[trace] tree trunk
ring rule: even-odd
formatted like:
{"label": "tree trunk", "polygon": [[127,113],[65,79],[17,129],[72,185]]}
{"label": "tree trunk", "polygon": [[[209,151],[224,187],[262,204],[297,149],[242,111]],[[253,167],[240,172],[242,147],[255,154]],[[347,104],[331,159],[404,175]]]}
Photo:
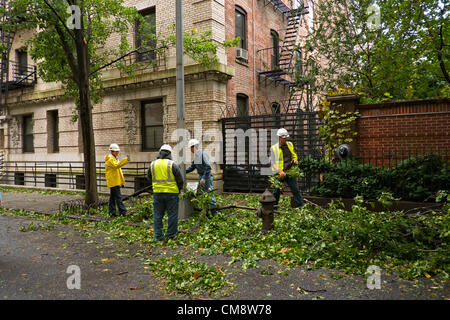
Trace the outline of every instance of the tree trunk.
{"label": "tree trunk", "polygon": [[92,204],[98,201],[96,169],[95,143],[92,118],[91,104],[89,90],[89,59],[87,42],[86,41],[81,30],[75,30],[77,56],[79,72],[78,82],[79,90],[79,112],[81,124],[84,158],[84,164],[85,186],[86,193],[85,198],[85,203],[88,205]]}
{"label": "tree trunk", "polygon": [[80,88],[80,116],[83,146],[84,159],[85,191],[86,189],[85,201],[87,205],[92,204],[98,201],[96,171],[96,166],[95,143],[92,120],[92,115],[89,98],[89,83],[87,82],[83,88]]}

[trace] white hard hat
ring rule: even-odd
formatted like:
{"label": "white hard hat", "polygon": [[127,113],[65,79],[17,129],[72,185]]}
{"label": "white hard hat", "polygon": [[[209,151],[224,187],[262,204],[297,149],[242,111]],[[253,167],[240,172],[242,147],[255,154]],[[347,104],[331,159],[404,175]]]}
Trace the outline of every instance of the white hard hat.
{"label": "white hard hat", "polygon": [[199,141],[196,139],[190,139],[188,143],[188,147],[190,148],[191,147],[199,144]]}
{"label": "white hard hat", "polygon": [[277,136],[284,138],[288,138],[289,136],[288,131],[286,129],[282,128],[277,131]]}
{"label": "white hard hat", "polygon": [[119,144],[113,143],[109,146],[109,150],[112,151],[120,151],[120,149],[118,145]]}
{"label": "white hard hat", "polygon": [[160,151],[164,150],[168,151],[172,153],[172,149],[170,145],[166,144],[164,144],[160,147]]}

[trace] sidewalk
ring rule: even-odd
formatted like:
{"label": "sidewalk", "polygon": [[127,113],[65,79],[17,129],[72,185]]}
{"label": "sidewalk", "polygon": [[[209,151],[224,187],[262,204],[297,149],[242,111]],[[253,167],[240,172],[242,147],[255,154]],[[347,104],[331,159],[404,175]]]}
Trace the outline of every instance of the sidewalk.
{"label": "sidewalk", "polygon": [[2,192],[3,202],[3,207],[9,209],[24,209],[28,211],[42,212],[47,213],[57,213],[59,210],[59,206],[61,202],[73,200],[83,199],[83,196],[79,195],[57,194],[44,194],[37,192],[11,192]]}

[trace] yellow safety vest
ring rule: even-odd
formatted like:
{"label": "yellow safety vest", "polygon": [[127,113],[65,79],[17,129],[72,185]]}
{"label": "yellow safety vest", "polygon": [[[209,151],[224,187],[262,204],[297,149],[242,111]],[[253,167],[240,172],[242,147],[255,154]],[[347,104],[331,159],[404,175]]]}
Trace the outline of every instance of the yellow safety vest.
{"label": "yellow safety vest", "polygon": [[[284,171],[284,167],[283,156],[282,148],[279,147],[279,142],[271,147],[272,154],[274,158],[274,162],[272,165],[272,170],[275,174],[277,171],[274,167],[275,164],[279,170],[280,169]],[[297,155],[294,151],[294,147],[292,142],[288,141],[286,141],[286,143],[292,155],[292,159],[298,159]]]}
{"label": "yellow safety vest", "polygon": [[152,183],[153,193],[179,193],[179,191],[174,175],[172,171],[173,161],[168,159],[157,159],[151,163]]}

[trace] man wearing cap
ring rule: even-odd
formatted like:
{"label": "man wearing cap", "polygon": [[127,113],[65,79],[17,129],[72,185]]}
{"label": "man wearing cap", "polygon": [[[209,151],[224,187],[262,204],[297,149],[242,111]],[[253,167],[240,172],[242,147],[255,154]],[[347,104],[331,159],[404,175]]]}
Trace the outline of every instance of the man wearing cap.
{"label": "man wearing cap", "polygon": [[151,163],[146,175],[151,182],[153,194],[154,231],[156,240],[160,241],[164,240],[163,223],[164,214],[167,210],[168,220],[168,225],[166,235],[167,240],[174,238],[178,232],[178,212],[179,194],[183,187],[184,181],[180,168],[172,159],[172,149],[169,144],[163,144],[160,149],[156,160]]}
{"label": "man wearing cap", "polygon": [[[285,172],[291,168],[293,164],[298,165],[298,158],[296,152],[295,154],[293,143],[287,140],[289,135],[286,129],[282,128],[277,131],[277,135],[279,138],[279,142],[271,147],[272,168],[272,172],[276,174],[280,175],[281,179],[287,183],[290,188],[297,206],[303,206],[304,202],[301,193],[299,189],[298,182],[296,177],[288,177]],[[280,200],[281,190],[279,189],[274,189],[273,194],[276,200],[275,206],[278,206],[279,198]]]}
{"label": "man wearing cap", "polygon": [[[190,173],[196,169],[199,176],[198,179],[198,188],[203,192],[207,192],[213,189],[213,177],[211,171],[211,167],[208,156],[206,153],[199,149],[199,141],[196,139],[191,139],[188,143],[188,147],[190,148],[191,152],[194,156],[191,166],[186,169],[186,174]],[[213,193],[209,205],[210,209],[211,208],[217,207],[216,199]],[[213,216],[217,215],[217,209],[211,209],[211,215]],[[210,217],[209,213],[207,213],[207,217]]]}
{"label": "man wearing cap", "polygon": [[120,215],[126,215],[126,208],[122,201],[122,197],[120,187],[125,185],[125,180],[122,172],[121,167],[127,164],[130,160],[129,156],[119,162],[118,157],[120,150],[119,146],[115,142],[109,146],[110,154],[105,156],[105,174],[106,178],[107,186],[110,190],[109,208],[108,209],[110,216],[117,216],[116,211],[116,204]]}

